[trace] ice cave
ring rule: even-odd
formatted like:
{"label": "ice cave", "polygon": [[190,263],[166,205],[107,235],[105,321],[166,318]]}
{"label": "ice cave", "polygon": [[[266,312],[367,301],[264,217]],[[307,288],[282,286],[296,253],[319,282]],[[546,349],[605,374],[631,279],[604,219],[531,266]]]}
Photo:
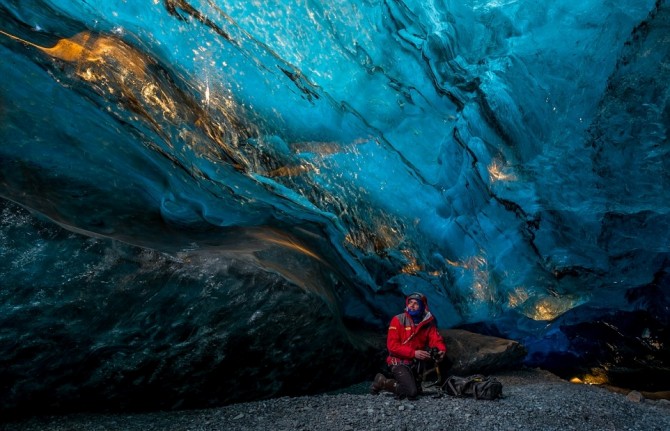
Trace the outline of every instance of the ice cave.
{"label": "ice cave", "polygon": [[566,379],[578,374],[624,386],[652,388],[670,380],[670,3],[666,0],[575,1],[501,0],[121,0],[0,0],[0,412],[165,409],[203,407],[276,396],[323,392],[369,378],[377,363],[368,338],[383,332],[409,292],[424,292],[442,328],[460,328],[519,341],[528,350],[524,365],[547,369]]}

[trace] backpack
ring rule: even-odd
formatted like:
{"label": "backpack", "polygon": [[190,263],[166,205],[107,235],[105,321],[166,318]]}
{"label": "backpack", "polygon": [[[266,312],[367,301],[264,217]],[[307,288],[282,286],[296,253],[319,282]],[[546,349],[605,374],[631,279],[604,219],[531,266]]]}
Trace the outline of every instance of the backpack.
{"label": "backpack", "polygon": [[446,393],[453,396],[462,397],[470,396],[476,399],[490,400],[494,400],[502,397],[502,384],[495,378],[477,374],[466,377],[452,376],[448,377],[442,386],[442,390]]}

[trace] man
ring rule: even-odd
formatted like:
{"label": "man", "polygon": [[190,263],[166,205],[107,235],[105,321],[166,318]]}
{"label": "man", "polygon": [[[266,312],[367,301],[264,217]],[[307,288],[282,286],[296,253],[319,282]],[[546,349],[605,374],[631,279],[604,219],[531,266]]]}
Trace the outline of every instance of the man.
{"label": "man", "polygon": [[438,331],[436,321],[428,309],[427,299],[422,293],[413,293],[406,298],[406,307],[404,312],[393,317],[389,326],[387,338],[387,347],[389,354],[386,361],[395,379],[388,379],[381,373],[377,374],[371,387],[371,393],[376,394],[383,390],[395,393],[398,397],[416,398],[420,391],[420,383],[418,379],[418,367],[421,362],[432,359],[428,349],[433,348],[438,348],[438,362],[444,358],[446,351],[444,340]]}

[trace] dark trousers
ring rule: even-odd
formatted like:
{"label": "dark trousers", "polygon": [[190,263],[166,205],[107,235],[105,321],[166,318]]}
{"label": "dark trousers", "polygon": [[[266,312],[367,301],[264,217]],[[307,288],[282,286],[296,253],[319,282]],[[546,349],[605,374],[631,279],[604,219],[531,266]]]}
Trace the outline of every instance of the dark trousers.
{"label": "dark trousers", "polygon": [[396,394],[400,397],[406,397],[410,399],[416,398],[420,391],[420,386],[417,377],[417,373],[413,366],[400,364],[402,365],[396,365],[391,368],[391,371],[398,384],[396,390]]}

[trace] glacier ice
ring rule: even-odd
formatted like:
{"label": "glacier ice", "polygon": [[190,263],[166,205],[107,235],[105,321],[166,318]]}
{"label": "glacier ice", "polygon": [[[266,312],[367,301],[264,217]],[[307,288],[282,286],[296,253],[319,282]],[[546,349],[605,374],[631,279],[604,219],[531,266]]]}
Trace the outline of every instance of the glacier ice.
{"label": "glacier ice", "polygon": [[[0,358],[5,409],[19,409],[37,397],[52,409],[186,407],[329,389],[356,381],[374,370],[366,337],[381,333],[409,291],[424,291],[442,327],[466,327],[519,340],[530,350],[526,363],[563,374],[597,372],[622,385],[641,376],[668,371],[669,144],[670,12],[667,1],[575,2],[404,0],[234,2],[226,0],[98,1],[0,0],[0,177],[1,215]],[[141,401],[156,393],[166,394],[161,401]]]}

